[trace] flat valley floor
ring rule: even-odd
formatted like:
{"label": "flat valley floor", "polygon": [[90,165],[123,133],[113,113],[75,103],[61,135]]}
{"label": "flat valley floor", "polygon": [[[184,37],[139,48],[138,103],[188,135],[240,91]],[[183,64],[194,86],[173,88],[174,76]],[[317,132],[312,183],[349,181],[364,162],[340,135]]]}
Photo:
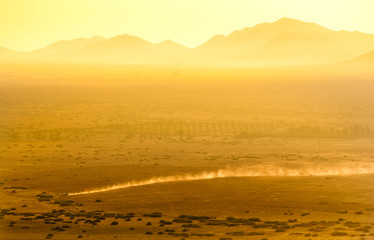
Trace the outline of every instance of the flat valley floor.
{"label": "flat valley floor", "polygon": [[[264,239],[374,239],[374,140],[372,135],[373,99],[371,84],[353,87],[337,85],[288,86],[280,84],[280,88],[253,84],[245,87],[236,85],[237,91],[225,92],[226,87],[210,91],[208,86],[183,91],[129,86],[121,89],[75,88],[3,88],[0,99],[2,108],[0,156],[0,240],[35,239],[213,239],[217,240]],[[265,174],[164,182],[81,195],[68,195],[72,193],[160,177],[193,175],[223,170],[236,171],[260,171],[268,168]]]}

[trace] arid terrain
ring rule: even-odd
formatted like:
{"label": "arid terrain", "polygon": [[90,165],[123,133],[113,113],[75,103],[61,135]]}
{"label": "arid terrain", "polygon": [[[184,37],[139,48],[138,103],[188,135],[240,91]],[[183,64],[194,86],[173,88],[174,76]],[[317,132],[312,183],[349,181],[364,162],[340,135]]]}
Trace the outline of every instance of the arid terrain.
{"label": "arid terrain", "polygon": [[[87,69],[83,67],[74,70],[51,66],[46,74],[38,66],[26,67],[14,65],[3,68],[0,92],[0,209],[0,239],[219,239],[374,239],[374,84],[365,72],[355,79],[350,77],[356,73],[329,76],[310,69],[314,76],[305,76],[305,70],[289,75],[282,70],[260,70],[267,74],[231,69],[226,71],[220,70],[180,69],[176,67],[160,67],[144,71],[135,66],[126,66],[122,72],[104,68]],[[84,194],[72,194],[86,191],[109,188],[118,184],[120,189]],[[126,183],[138,185],[125,188]]]}

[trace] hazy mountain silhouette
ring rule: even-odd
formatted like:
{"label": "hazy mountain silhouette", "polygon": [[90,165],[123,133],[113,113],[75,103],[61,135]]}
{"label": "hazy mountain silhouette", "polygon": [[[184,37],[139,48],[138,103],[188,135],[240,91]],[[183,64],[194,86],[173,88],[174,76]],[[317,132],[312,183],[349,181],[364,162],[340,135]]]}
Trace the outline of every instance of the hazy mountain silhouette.
{"label": "hazy mountain silhouette", "polygon": [[[367,34],[358,32],[334,31],[318,25],[288,18],[284,18],[272,23],[265,23],[235,31],[226,36],[216,35],[203,44],[193,49],[188,48],[169,40],[160,43],[154,44],[138,37],[125,34],[107,39],[101,37],[85,38],[68,41],[59,41],[41,49],[21,54],[23,59],[89,63],[102,63],[125,64],[129,63],[144,64],[176,63],[205,64],[250,65],[295,65],[337,62],[345,61],[357,57],[374,49],[374,34]],[[12,53],[0,49],[0,59],[11,59]]]}
{"label": "hazy mountain silhouette", "polygon": [[71,40],[67,41],[63,40],[53,43],[49,45],[44,48],[32,51],[29,52],[29,55],[38,56],[49,56],[57,54],[65,53],[74,52],[81,50],[87,46],[91,44],[92,44],[105,40],[105,38],[97,36],[96,37],[88,38],[83,38]]}
{"label": "hazy mountain silhouette", "polygon": [[19,52],[11,50],[1,47],[0,48],[0,60],[3,61],[12,61],[17,60],[23,57],[23,54]]}
{"label": "hazy mountain silhouette", "polygon": [[351,60],[351,62],[369,62],[374,63],[374,51],[370,51],[372,52],[369,52],[358,57]]}
{"label": "hazy mountain silhouette", "polygon": [[259,24],[253,27],[244,28],[244,29],[235,31],[230,34],[226,36],[221,35],[217,35],[200,46],[197,49],[201,51],[218,47],[230,48],[235,50],[246,49],[251,50],[255,49],[281,33],[288,32],[296,32],[300,34],[313,34],[326,33],[331,31],[318,25],[313,23],[304,23],[304,22],[287,18],[283,18],[273,23],[265,23]]}
{"label": "hazy mountain silhouette", "polygon": [[287,18],[283,18],[273,23],[263,23],[250,28],[245,28],[242,30],[236,31],[226,36],[218,35],[214,37],[202,45],[195,49],[195,56],[201,55],[207,61],[213,56],[213,60],[232,62],[234,61],[247,62],[254,64],[299,64],[324,63],[340,61],[352,58],[370,50],[374,48],[374,35],[355,32],[337,31],[333,31],[313,23],[308,23]]}
{"label": "hazy mountain silhouette", "polygon": [[175,59],[182,56],[190,49],[169,40],[160,43],[154,44],[138,37],[125,34],[90,44],[75,53],[61,54],[60,58],[70,61],[98,62],[109,63],[163,63],[175,61]]}

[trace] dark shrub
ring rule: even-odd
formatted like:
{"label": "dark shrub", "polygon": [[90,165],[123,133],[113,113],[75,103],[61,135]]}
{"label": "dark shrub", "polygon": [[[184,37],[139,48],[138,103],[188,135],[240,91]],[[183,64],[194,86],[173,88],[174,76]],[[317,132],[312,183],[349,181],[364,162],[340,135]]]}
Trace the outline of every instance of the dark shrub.
{"label": "dark shrub", "polygon": [[331,233],[331,236],[347,236],[349,235],[345,232],[343,232],[335,231]]}

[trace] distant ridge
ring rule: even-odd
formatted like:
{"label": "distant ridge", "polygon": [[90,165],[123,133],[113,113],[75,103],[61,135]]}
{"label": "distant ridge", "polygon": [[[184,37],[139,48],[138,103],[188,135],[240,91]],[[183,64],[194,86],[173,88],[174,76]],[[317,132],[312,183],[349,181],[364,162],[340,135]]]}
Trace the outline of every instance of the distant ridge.
{"label": "distant ridge", "polygon": [[370,62],[374,63],[374,51],[370,51],[372,52],[369,52],[358,57],[351,60],[351,61],[356,62]]}
{"label": "distant ridge", "polygon": [[23,53],[11,50],[1,47],[0,48],[0,60],[3,61],[13,61],[23,57]]}
{"label": "distant ridge", "polygon": [[212,56],[220,60],[226,59],[227,62],[246,62],[252,64],[264,65],[268,64],[273,65],[292,65],[335,62],[349,59],[357,56],[374,48],[374,35],[361,33],[357,32],[335,31],[325,28],[314,23],[308,23],[301,21],[288,18],[283,18],[272,23],[265,23],[235,31],[226,36],[219,35],[215,36],[200,46],[196,48],[196,54],[208,59]]}
{"label": "distant ridge", "polygon": [[374,34],[367,34],[358,32],[334,31],[314,23],[309,23],[289,18],[282,18],[272,23],[263,23],[235,31],[227,35],[216,35],[198,47],[191,49],[169,40],[154,44],[141,38],[126,34],[117,36],[107,39],[102,37],[84,38],[67,41],[59,41],[38,50],[20,53],[0,49],[0,60],[17,59],[24,61],[47,61],[81,63],[139,64],[175,64],[216,64],[248,66],[277,65],[293,65],[320,64],[346,61],[357,57],[374,49]]}
{"label": "distant ridge", "polygon": [[92,44],[105,40],[105,38],[97,36],[96,37],[88,38],[82,38],[65,41],[67,40],[64,40],[58,41],[49,45],[44,48],[32,51],[28,53],[39,55],[60,54],[58,53],[71,52],[78,51],[90,44]]}

